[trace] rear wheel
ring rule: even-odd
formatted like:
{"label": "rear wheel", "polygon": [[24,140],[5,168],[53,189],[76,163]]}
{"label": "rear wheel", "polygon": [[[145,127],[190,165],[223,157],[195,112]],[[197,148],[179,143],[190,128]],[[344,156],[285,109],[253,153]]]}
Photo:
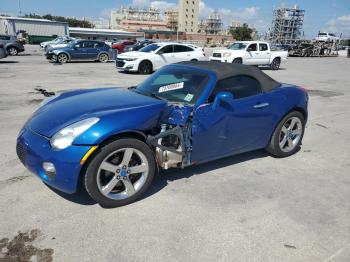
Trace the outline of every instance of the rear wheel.
{"label": "rear wheel", "polygon": [[100,54],[98,58],[99,62],[103,63],[107,63],[109,60],[109,56],[107,54],[103,53],[104,54]]}
{"label": "rear wheel", "polygon": [[66,63],[68,60],[68,56],[66,54],[62,53],[58,55],[57,58],[57,62],[62,63]]}
{"label": "rear wheel", "polygon": [[18,49],[15,47],[9,47],[7,50],[7,51],[9,55],[14,56],[18,55]]}
{"label": "rear wheel", "polygon": [[242,64],[242,59],[240,58],[235,58],[232,63],[241,64]]}
{"label": "rear wheel", "polygon": [[272,136],[269,144],[266,150],[272,154],[278,157],[286,157],[291,155],[295,153],[299,150],[302,140],[304,132],[305,126],[305,121],[303,115],[297,111],[293,111],[285,116],[280,122],[276,128]]}
{"label": "rear wheel", "polygon": [[103,147],[99,153],[94,157],[87,168],[85,176],[85,186],[91,197],[103,207],[115,207],[129,204],[140,198],[150,186],[153,180],[156,168],[152,151],[145,143],[139,140],[130,138],[126,139],[120,139],[109,144]]}
{"label": "rear wheel", "polygon": [[275,60],[274,58],[270,66],[272,70],[278,70],[280,66],[280,62],[281,63],[279,58],[275,58]]}
{"label": "rear wheel", "polygon": [[141,61],[138,68],[138,72],[142,74],[151,74],[153,69],[152,63],[149,61]]}

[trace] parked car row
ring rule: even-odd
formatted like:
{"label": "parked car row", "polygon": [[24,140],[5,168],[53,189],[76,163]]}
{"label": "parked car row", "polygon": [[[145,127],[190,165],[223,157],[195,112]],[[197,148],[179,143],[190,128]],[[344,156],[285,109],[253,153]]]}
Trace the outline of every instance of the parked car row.
{"label": "parked car row", "polygon": [[[52,41],[42,43],[41,47],[46,50],[46,55],[47,59],[53,62],[65,63],[69,61],[80,60],[88,60],[104,62],[115,59],[116,67],[118,70],[136,72],[143,74],[149,74],[165,65],[185,61],[204,61],[208,59],[205,56],[204,49],[195,45],[175,42],[155,42],[147,40],[137,42],[129,40],[121,41],[114,43],[109,43],[93,40],[85,40],[66,37],[61,37]],[[273,50],[269,43],[260,41],[236,41],[226,49],[214,50],[212,55],[208,60],[227,63],[237,63],[258,66],[268,66],[274,70],[278,70],[281,64],[287,61],[288,52],[283,50]]]}

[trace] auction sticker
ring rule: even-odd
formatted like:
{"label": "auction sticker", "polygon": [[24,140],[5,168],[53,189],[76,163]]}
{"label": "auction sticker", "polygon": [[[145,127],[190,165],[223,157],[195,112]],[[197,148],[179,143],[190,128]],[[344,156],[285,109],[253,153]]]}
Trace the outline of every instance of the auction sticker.
{"label": "auction sticker", "polygon": [[189,102],[193,99],[194,95],[189,93],[185,96],[184,100],[188,102]]}
{"label": "auction sticker", "polygon": [[180,82],[178,83],[171,84],[164,86],[160,87],[158,91],[159,93],[166,92],[174,90],[181,89],[184,87],[184,82]]}

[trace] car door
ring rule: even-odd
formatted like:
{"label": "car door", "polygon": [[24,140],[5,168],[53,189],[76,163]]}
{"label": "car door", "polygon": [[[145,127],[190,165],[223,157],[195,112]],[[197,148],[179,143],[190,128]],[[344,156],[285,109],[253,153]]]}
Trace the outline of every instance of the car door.
{"label": "car door", "polygon": [[85,59],[90,60],[96,60],[99,53],[101,49],[99,42],[93,41],[88,41],[85,43],[85,47],[87,50]]}
{"label": "car door", "polygon": [[271,53],[270,51],[267,43],[259,43],[259,51],[257,53],[257,59],[259,64],[261,65],[265,65],[269,64]]}
{"label": "car door", "polygon": [[156,56],[155,58],[154,56],[154,68],[159,68],[163,66],[164,65],[174,63],[176,62],[175,57],[173,50],[173,45],[169,44],[171,45],[166,45],[157,51]]}
{"label": "car door", "polygon": [[88,51],[87,47],[88,45],[88,41],[81,41],[77,43],[73,46],[73,48],[70,52],[71,58],[74,60],[85,60],[88,55]]}
{"label": "car door", "polygon": [[193,58],[196,58],[192,56],[194,55],[193,54],[194,50],[191,48],[184,45],[174,45],[174,55],[175,53],[174,60],[175,62],[188,61],[189,61]]}
{"label": "car door", "polygon": [[250,65],[256,65],[258,63],[256,58],[258,45],[257,43],[252,43],[247,46],[245,54],[245,64]]}
{"label": "car door", "polygon": [[[194,162],[203,162],[214,159],[233,154],[252,150],[264,147],[268,141],[275,122],[276,117],[273,110],[273,98],[268,94],[262,93],[260,84],[256,79],[249,76],[241,75],[222,80],[218,82],[207,103],[200,106],[195,110],[193,116],[192,139],[192,158]],[[213,102],[217,93],[223,91],[233,94],[233,98],[215,108],[213,106]]]}

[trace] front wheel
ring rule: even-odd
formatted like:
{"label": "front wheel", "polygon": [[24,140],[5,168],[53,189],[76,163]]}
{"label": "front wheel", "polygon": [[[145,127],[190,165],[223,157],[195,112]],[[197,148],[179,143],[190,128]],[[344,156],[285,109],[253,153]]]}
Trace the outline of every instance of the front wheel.
{"label": "front wheel", "polygon": [[125,139],[120,139],[104,146],[94,157],[87,167],[85,177],[85,187],[90,196],[103,207],[116,207],[129,204],[140,198],[150,186],[154,178],[156,166],[152,151],[145,143],[136,139],[129,138]]}
{"label": "front wheel", "polygon": [[16,47],[9,47],[8,50],[7,49],[9,55],[14,56],[18,55],[18,51]]}
{"label": "front wheel", "polygon": [[57,58],[57,62],[60,63],[66,63],[68,60],[68,56],[66,54],[62,53],[58,55]]}
{"label": "front wheel", "polygon": [[152,68],[152,63],[149,61],[141,61],[138,68],[138,72],[142,74],[151,74],[153,69]]}
{"label": "front wheel", "polygon": [[240,58],[236,58],[231,62],[237,64],[242,64],[242,59]]}
{"label": "front wheel", "polygon": [[297,111],[293,111],[285,116],[280,122],[276,128],[272,136],[269,144],[266,149],[270,153],[278,157],[286,157],[291,155],[295,153],[299,150],[302,140],[304,134],[305,124],[305,120],[302,114]]}

